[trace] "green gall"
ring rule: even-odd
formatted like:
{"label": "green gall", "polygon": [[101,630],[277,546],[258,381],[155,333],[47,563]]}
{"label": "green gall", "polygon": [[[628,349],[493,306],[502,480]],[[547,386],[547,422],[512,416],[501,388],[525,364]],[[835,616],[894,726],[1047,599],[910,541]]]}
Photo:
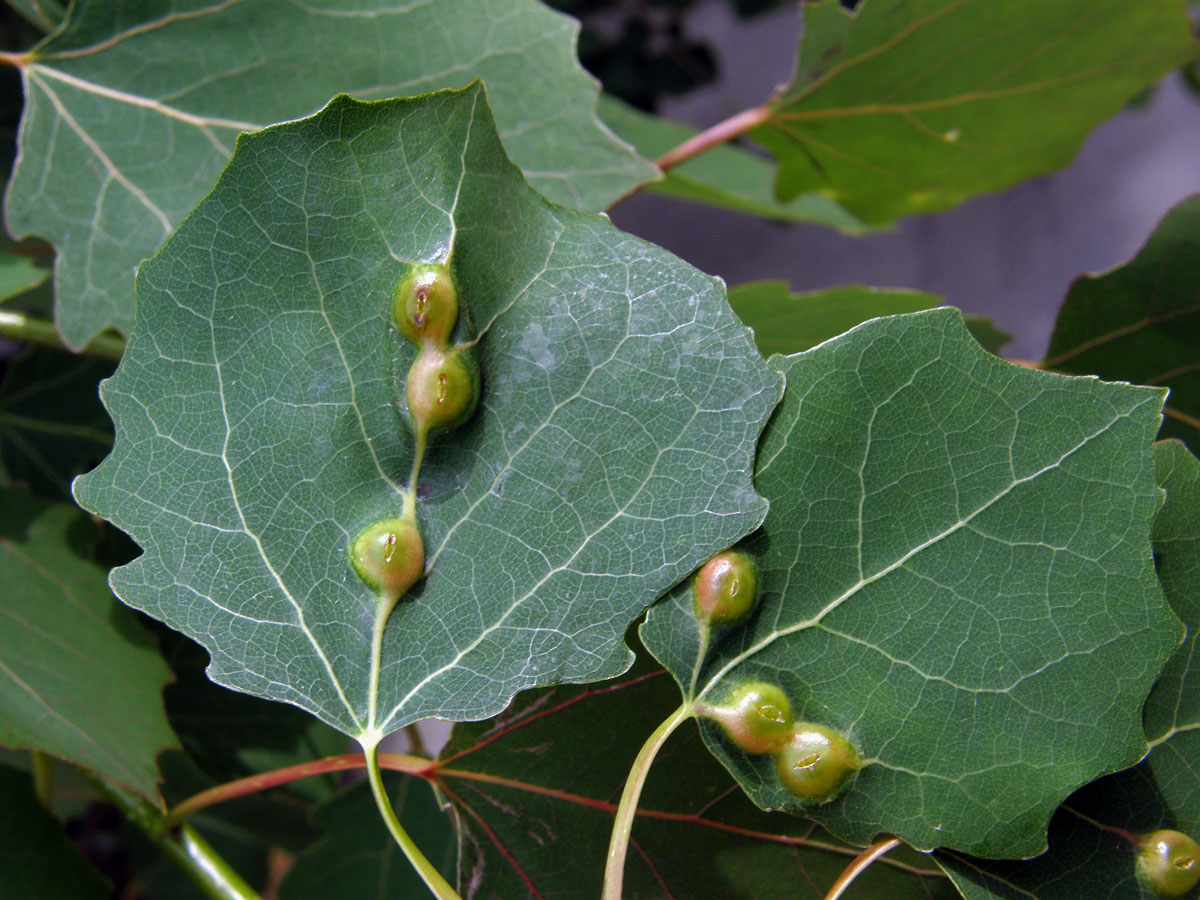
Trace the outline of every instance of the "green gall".
{"label": "green gall", "polygon": [[732,624],[742,621],[750,613],[757,599],[757,569],[753,559],[743,553],[728,550],[713,557],[700,568],[695,577],[693,588],[694,611],[698,620],[707,624]]}
{"label": "green gall", "polygon": [[393,599],[403,596],[422,575],[425,561],[422,537],[414,521],[402,519],[388,519],[374,523],[361,532],[351,544],[351,562],[357,574],[368,586]]}
{"label": "green gall", "polygon": [[782,783],[792,794],[808,805],[818,805],[833,800],[863,765],[856,750],[844,736],[826,727],[809,723],[799,723],[795,728],[788,743],[776,756],[777,772]]}
{"label": "green gall", "polygon": [[474,409],[478,396],[478,376],[472,359],[462,352],[437,349],[425,344],[412,365],[407,378],[407,398],[410,416],[418,433],[461,423],[467,419]]}
{"label": "green gall", "polygon": [[457,291],[446,266],[420,266],[414,268],[408,277],[400,283],[395,293],[393,313],[397,327],[405,337],[414,343],[430,342],[443,347],[449,339],[458,317]]}
{"label": "green gall", "polygon": [[1166,899],[1182,897],[1200,881],[1200,846],[1190,836],[1175,830],[1163,829],[1141,837],[1136,853],[1135,867],[1138,879],[1158,896]]}
{"label": "green gall", "polygon": [[729,696],[724,706],[698,708],[699,712],[722,727],[729,739],[744,752],[755,754],[774,754],[784,747],[791,738],[793,721],[791,707],[787,697],[779,687],[763,682],[750,682],[735,689]]}

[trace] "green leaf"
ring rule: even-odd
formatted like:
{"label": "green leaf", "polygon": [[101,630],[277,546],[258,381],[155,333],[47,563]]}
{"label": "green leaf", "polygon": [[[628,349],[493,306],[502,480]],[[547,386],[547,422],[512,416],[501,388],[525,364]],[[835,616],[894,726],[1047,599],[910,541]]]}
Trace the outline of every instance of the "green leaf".
{"label": "green leaf", "polygon": [[939,854],[938,860],[969,900],[994,900],[1017,897],[1057,900],[1104,896],[1110,900],[1150,900],[1154,895],[1141,887],[1135,876],[1129,837],[1166,827],[1200,835],[1200,776],[1194,763],[1200,753],[1200,672],[1195,665],[1200,625],[1200,462],[1176,441],[1156,445],[1156,474],[1168,497],[1155,520],[1153,537],[1159,577],[1171,606],[1187,626],[1187,639],[1170,661],[1146,705],[1145,724],[1152,748],[1149,757],[1134,769],[1095,782],[1072,796],[1056,815],[1050,828],[1050,851],[1041,858],[1021,863],[986,861]]}
{"label": "green leaf", "polygon": [[[806,194],[786,203],[776,200],[773,190],[777,167],[759,156],[731,145],[722,145],[666,172],[661,179],[645,185],[648,191],[765,218],[788,222],[812,222],[850,233],[864,232],[867,226],[831,200],[819,193]],[[649,159],[657,158],[695,135],[697,130],[686,125],[645,113],[611,96],[601,94],[598,112],[604,122],[619,136],[632,144],[639,154]]]}
{"label": "green leaf", "polygon": [[729,290],[729,302],[740,319],[754,331],[757,345],[764,356],[804,351],[841,334],[866,320],[881,316],[920,311],[938,306],[943,301],[937,295],[917,291],[881,289],[857,286],[842,287],[803,293],[790,293],[786,281],[760,281],[737,286]]}
{"label": "green leaf", "polygon": [[0,303],[17,296],[47,281],[51,274],[49,268],[39,266],[34,256],[15,252],[13,243],[0,230]]}
{"label": "green leaf", "polygon": [[59,824],[37,801],[29,774],[0,764],[0,872],[3,876],[0,894],[6,900],[104,900],[110,896],[109,888],[98,874],[84,861]]}
{"label": "green leaf", "polygon": [[1200,447],[1200,307],[1195,288],[1195,270],[1200,261],[1200,196],[1193,196],[1174,206],[1133,260],[1105,275],[1080,277],[1072,286],[1057,319],[1043,366],[1066,372],[1099,375],[1104,378],[1170,387],[1161,436],[1181,438],[1194,449]]}
{"label": "green leaf", "polygon": [[[408,900],[428,893],[422,881],[405,859],[377,813],[367,782],[361,781],[323,804],[312,813],[315,824],[326,829],[326,835],[298,857],[279,887],[279,900],[330,900],[343,897],[358,900]],[[391,801],[405,829],[426,855],[449,880],[453,881],[458,847],[452,819],[442,812],[430,788],[415,777],[399,777],[386,772],[384,777]]]}
{"label": "green leaf", "polygon": [[66,22],[22,63],[27,103],[20,136],[22,154],[7,195],[7,221],[15,233],[43,235],[57,247],[57,321],[68,344],[77,348],[106,326],[128,331],[134,317],[133,271],[138,262],[154,253],[213,183],[232,152],[236,134],[312,113],[340,90],[375,99],[464,85],[478,77],[488,83],[505,147],[536,187],[558,201],[590,210],[602,208],[654,174],[654,169],[612,138],[595,117],[596,86],[574,59],[577,24],[531,0],[456,0],[398,5],[377,0],[256,0],[252,3],[160,0],[73,4]]}
{"label": "green leaf", "polygon": [[[741,320],[754,331],[757,345],[764,356],[801,352],[839,335],[871,318],[919,311],[936,307],[944,302],[939,296],[913,290],[847,286],[801,293],[791,293],[786,282],[773,280],[748,283],[729,289],[729,302]],[[979,316],[963,316],[968,329],[988,352],[996,353],[1013,338],[996,327],[991,319]]]}
{"label": "green leaf", "polygon": [[[935,310],[871,321],[810,351],[769,363],[787,377],[788,388],[760,446],[755,482],[772,507],[763,529],[742,546],[758,559],[760,604],[754,618],[730,633],[717,633],[704,660],[688,582],[651,610],[641,632],[647,647],[674,675],[688,697],[718,704],[740,683],[765,680],[783,688],[799,721],[812,721],[848,735],[866,763],[852,787],[832,803],[802,810],[842,837],[862,844],[887,831],[924,850],[945,845],[988,856],[1036,854],[1043,849],[1045,824],[1058,804],[1078,785],[1135,762],[1146,752],[1139,713],[1151,685],[1179,638],[1179,624],[1165,604],[1154,574],[1149,542],[1151,519],[1162,497],[1154,481],[1151,441],[1158,422],[1162,391],[1058,376],[1008,364],[986,353],[970,338],[956,310]],[[707,722],[702,730],[708,745],[762,808],[802,809],[777,779],[773,757],[744,755]]]}
{"label": "green leaf", "polygon": [[54,30],[62,20],[65,14],[65,5],[57,0],[6,0],[7,4],[32,24],[44,32],[49,32]]}
{"label": "green leaf", "polygon": [[1192,764],[1200,750],[1200,670],[1193,670],[1200,639],[1200,462],[1181,443],[1166,441],[1156,446],[1156,466],[1159,481],[1166,491],[1167,501],[1155,521],[1153,536],[1159,578],[1173,609],[1187,627],[1187,638],[1182,648],[1172,658],[1146,705],[1145,724],[1153,750],[1148,763],[1168,808],[1182,826],[1200,835],[1200,775]]}
{"label": "green leaf", "polygon": [[998,328],[992,318],[983,316],[963,314],[964,323],[974,339],[986,350],[995,355],[1000,355],[1002,348],[1014,339],[1013,335]]}
{"label": "green leaf", "polygon": [[109,451],[112,441],[111,423],[98,397],[98,381],[111,374],[114,364],[49,350],[31,348],[11,361],[0,383],[0,483],[24,482],[36,496],[69,500],[71,479],[93,467]]}
{"label": "green leaf", "polygon": [[[726,305],[720,284],[659,249],[618,232],[607,219],[551,205],[532,192],[503,154],[480,86],[416,99],[365,104],[341,96],[319,115],[244,138],[218,185],[139,276],[138,320],[122,363],[102,393],[118,429],[114,452],[97,470],[75,482],[78,500],[129,533],[147,552],[110,578],[119,597],[200,641],[212,655],[209,677],[238,690],[299,705],[351,736],[384,733],[424,718],[478,719],[499,713],[516,691],[559,681],[584,681],[616,675],[632,662],[621,633],[640,611],[707,556],[755,528],[766,512],[749,479],[755,444],[781,388]],[[398,400],[415,349],[389,327],[392,294],[411,261],[444,261],[448,256],[469,321],[479,330],[480,406],[468,424],[433,442],[420,473],[417,511],[430,573],[392,613],[384,634],[376,703],[369,664],[376,597],[355,575],[346,556],[349,543],[367,524],[400,514],[415,444]]]}
{"label": "green leaf", "polygon": [[[435,770],[440,788],[455,807],[463,833],[462,885],[464,896],[510,900],[539,897],[594,899],[599,895],[615,805],[642,741],[678,704],[678,693],[667,673],[643,663],[618,681],[584,687],[559,687],[520,695],[498,721],[455,727]],[[633,830],[624,883],[624,897],[678,897],[693,900],[818,900],[859,851],[800,819],[763,812],[752,805],[703,745],[693,727],[685,726],[672,736],[651,769]],[[929,857],[898,849],[865,872],[849,896],[925,900],[956,897],[948,883],[934,874]]]}
{"label": "green leaf", "polygon": [[783,201],[818,190],[869,224],[884,223],[902,215],[947,209],[975,194],[1000,190],[1020,181],[1067,165],[1091,129],[1120,110],[1128,99],[1198,53],[1180,0],[1065,0],[998,3],[994,0],[863,0],[851,14],[835,0],[807,4],[798,64],[790,86],[770,103],[771,119],[752,133],[781,163],[776,192]]}
{"label": "green leaf", "polygon": [[163,711],[161,692],[170,672],[130,612],[118,606],[104,582],[105,571],[82,556],[82,545],[93,528],[75,507],[36,501],[18,488],[0,488],[0,584],[4,584],[3,625],[0,629],[0,744],[38,749],[82,765],[151,799],[157,798],[156,753],[175,743]]}

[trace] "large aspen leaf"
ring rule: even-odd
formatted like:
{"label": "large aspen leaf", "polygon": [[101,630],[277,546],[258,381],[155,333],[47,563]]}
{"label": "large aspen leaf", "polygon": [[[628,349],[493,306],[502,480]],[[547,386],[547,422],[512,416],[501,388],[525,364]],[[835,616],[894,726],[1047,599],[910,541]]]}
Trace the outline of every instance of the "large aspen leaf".
{"label": "large aspen leaf", "polygon": [[[214,190],[138,277],[138,316],[124,360],[101,392],[117,426],[113,454],[75,484],[78,501],[130,533],[146,553],[111,576],[117,596],[203,643],[211,654],[210,677],[230,687],[303,707],[349,735],[384,733],[428,716],[476,720],[495,714],[522,688],[618,675],[633,661],[621,635],[636,614],[707,556],[754,529],[766,511],[749,478],[755,445],[781,387],[726,304],[721,284],[658,248],[618,232],[607,219],[553,205],[531,190],[501,148],[481,85],[461,91],[366,104],[342,96],[314,117],[246,136]],[[399,514],[415,444],[399,399],[415,349],[390,326],[391,298],[409,263],[448,260],[475,334],[483,384],[479,409],[466,425],[433,442],[421,472],[418,508],[429,574],[397,607],[386,626],[376,704],[368,669],[375,599],[346,561],[349,540],[370,522]]]}
{"label": "large aspen leaf", "polygon": [[848,791],[825,805],[804,807],[781,786],[772,757],[744,754],[706,722],[704,740],[760,806],[806,813],[846,840],[866,845],[879,833],[892,833],[920,849],[946,846],[985,856],[1031,856],[1045,848],[1045,826],[1058,804],[1078,785],[1136,762],[1148,750],[1141,724],[1141,706],[1182,632],[1157,583],[1150,544],[1151,522],[1163,496],[1155,481],[1152,449],[1163,391],[1050,374],[1008,364],[988,354],[971,339],[957,311],[943,309],[873,320],[806,352],[770,361],[788,379],[785,397],[763,437],[754,484],[772,505],[764,527],[742,546],[759,559],[760,605],[750,621],[715,634],[705,654],[686,582],[650,612],[641,633],[648,650],[668,667],[689,699],[720,704],[739,683],[764,680],[783,687],[799,720],[822,724],[850,736],[866,763]]}

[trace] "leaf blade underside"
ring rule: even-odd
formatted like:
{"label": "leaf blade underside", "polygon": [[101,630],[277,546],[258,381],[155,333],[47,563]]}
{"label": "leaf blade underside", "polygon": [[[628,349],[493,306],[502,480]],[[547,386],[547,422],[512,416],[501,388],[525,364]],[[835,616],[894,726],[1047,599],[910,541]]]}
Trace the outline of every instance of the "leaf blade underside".
{"label": "leaf blade underside", "polygon": [[1082,783],[1135,762],[1146,752],[1139,709],[1180,634],[1156,582],[1149,546],[1150,521],[1161,495],[1153,479],[1150,450],[1163,394],[1151,389],[1057,377],[1001,362],[971,341],[956,310],[933,310],[871,321],[806,353],[771,360],[789,386],[760,446],[755,485],[773,504],[766,523],[743,547],[758,558],[760,605],[750,622],[717,635],[702,665],[689,584],[681,585],[651,610],[640,632],[649,650],[669,668],[688,696],[719,704],[736,685],[752,680],[778,683],[790,698],[797,719],[825,725],[850,736],[867,763],[845,795],[823,806],[802,808],[779,783],[771,757],[742,754],[713,725],[702,728],[707,743],[760,806],[804,812],[843,837],[866,845],[880,832],[894,834],[921,849],[952,845],[983,855],[1033,855],[1043,848],[1045,824],[1060,801]]}
{"label": "leaf blade underside", "polygon": [[[343,96],[317,116],[245,138],[219,185],[139,277],[139,319],[121,367],[101,392],[118,426],[114,453],[95,471],[76,482],[77,499],[130,533],[148,552],[111,576],[117,595],[203,643],[213,657],[209,675],[226,686],[302,706],[349,735],[394,730],[422,718],[476,719],[497,713],[518,690],[560,680],[582,681],[619,674],[631,660],[620,638],[631,618],[708,554],[753,529],[765,512],[748,476],[757,437],[780,388],[725,304],[719,283],[598,218],[551,205],[533,193],[503,156],[479,85],[417,99],[364,104]],[[403,406],[403,379],[415,350],[389,326],[392,293],[410,261],[441,262],[449,257],[484,379],[479,409],[466,425],[433,442],[421,472],[417,506],[429,574],[393,612],[384,635],[378,704],[369,710],[368,659],[375,600],[345,559],[350,539],[372,521],[397,515],[415,447]]]}

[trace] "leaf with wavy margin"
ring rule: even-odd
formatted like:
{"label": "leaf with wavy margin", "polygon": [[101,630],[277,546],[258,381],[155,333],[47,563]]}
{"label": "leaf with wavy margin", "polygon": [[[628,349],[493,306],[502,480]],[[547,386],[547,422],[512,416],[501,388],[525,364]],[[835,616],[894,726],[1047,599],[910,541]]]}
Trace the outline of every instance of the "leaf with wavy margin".
{"label": "leaf with wavy margin", "polygon": [[1140,707],[1181,633],[1155,579],[1150,547],[1150,523],[1162,497],[1153,472],[1152,443],[1163,395],[1159,390],[1049,374],[1001,362],[972,340],[956,310],[939,309],[870,321],[805,353],[769,361],[787,380],[787,390],[760,447],[754,483],[772,504],[765,526],[742,546],[759,559],[760,604],[746,624],[717,633],[705,648],[686,582],[650,611],[640,633],[647,648],[671,671],[688,698],[718,705],[740,683],[761,680],[781,685],[799,720],[820,723],[848,735],[866,762],[852,787],[827,805],[804,808],[779,782],[773,757],[743,754],[707,721],[702,730],[706,743],[761,807],[802,812],[848,840],[866,844],[882,831],[924,850],[944,845],[987,856],[1030,856],[1044,849],[1046,824],[1058,804],[1078,785],[1136,762],[1146,751]]}
{"label": "leaf with wavy margin", "polygon": [[1152,749],[1148,758],[1135,768],[1088,785],[1066,801],[1051,823],[1048,854],[1025,863],[1006,863],[938,854],[937,859],[969,900],[1075,900],[1080,897],[1104,897],[1110,900],[1153,900],[1154,895],[1136,880],[1130,836],[1170,827],[1200,837],[1200,776],[1195,763],[1200,756],[1200,673],[1196,665],[1200,637],[1200,462],[1180,443],[1170,440],[1156,445],[1156,474],[1168,497],[1155,520],[1153,537],[1160,579],[1169,602],[1188,628],[1187,640],[1169,662],[1146,705],[1145,725]]}
{"label": "leaf with wavy margin", "polygon": [[[199,641],[211,653],[210,677],[228,687],[303,707],[350,736],[379,735],[424,718],[482,719],[500,712],[517,691],[550,683],[613,677],[633,661],[621,638],[630,620],[706,556],[754,529],[766,511],[749,478],[756,441],[782,387],[727,306],[721,284],[654,246],[618,232],[606,218],[555,206],[534,193],[504,155],[480,84],[461,91],[366,104],[341,96],[316,116],[245,137],[217,186],[139,276],[138,320],[122,363],[101,391],[118,429],[113,454],[74,484],[78,501],[128,532],[147,552],[111,575],[117,596]],[[403,399],[403,379],[417,351],[390,326],[392,296],[410,261],[450,261],[465,311],[458,340],[474,334],[483,383],[479,408],[467,425],[433,441],[420,474],[417,509],[429,573],[391,615],[374,672],[371,642],[377,599],[350,569],[346,548],[374,520],[399,515],[415,449]]]}

